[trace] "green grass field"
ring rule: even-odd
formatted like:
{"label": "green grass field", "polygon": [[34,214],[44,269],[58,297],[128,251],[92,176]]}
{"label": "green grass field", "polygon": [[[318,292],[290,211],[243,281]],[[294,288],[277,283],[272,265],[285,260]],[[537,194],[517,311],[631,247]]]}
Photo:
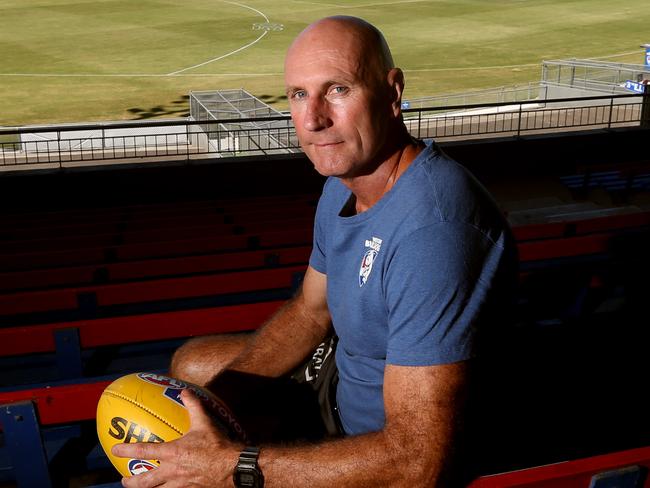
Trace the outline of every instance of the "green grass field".
{"label": "green grass field", "polygon": [[[161,0],[0,0],[0,125],[112,120],[183,116],[188,112],[187,96],[190,91],[243,88],[281,109],[286,109],[282,72],[284,51],[295,35],[312,21],[324,16],[338,14],[358,15],[374,23],[385,33],[397,64],[405,70],[407,83],[405,98],[410,98],[539,81],[542,59],[602,57],[612,61],[642,64],[643,56],[639,44],[650,42],[650,2],[644,0],[613,2],[606,0],[456,0],[452,1],[312,0],[193,0],[185,2]],[[254,30],[255,23],[282,24],[283,31]]]}

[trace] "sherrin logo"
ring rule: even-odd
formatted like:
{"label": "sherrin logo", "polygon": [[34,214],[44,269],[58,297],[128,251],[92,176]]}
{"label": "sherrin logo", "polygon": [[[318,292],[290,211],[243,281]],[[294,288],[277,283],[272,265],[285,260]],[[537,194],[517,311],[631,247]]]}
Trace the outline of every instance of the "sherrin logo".
{"label": "sherrin logo", "polygon": [[382,239],[376,237],[372,237],[372,240],[365,240],[365,246],[366,250],[363,256],[359,272],[359,286],[362,287],[368,280],[375,260],[380,250],[382,242]]}

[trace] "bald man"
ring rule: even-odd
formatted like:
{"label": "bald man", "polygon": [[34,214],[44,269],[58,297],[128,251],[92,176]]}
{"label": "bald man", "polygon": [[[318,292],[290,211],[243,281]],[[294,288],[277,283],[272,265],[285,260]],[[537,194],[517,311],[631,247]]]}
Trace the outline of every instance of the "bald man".
{"label": "bald man", "polygon": [[[252,447],[228,440],[213,426],[195,398],[183,392],[193,428],[181,439],[163,444],[118,445],[113,451],[118,456],[160,460],[161,468],[122,481],[126,487],[172,486],[365,487],[417,487],[448,486],[468,389],[469,367],[478,350],[480,334],[497,327],[494,314],[504,303],[514,279],[516,258],[508,227],[490,196],[464,169],[443,155],[435,144],[412,139],[403,122],[400,105],[404,85],[403,72],[394,66],[386,41],[376,28],[356,17],[330,17],[306,27],[289,48],[285,63],[285,83],[293,120],[301,146],[319,173],[328,177],[317,211],[313,251],[301,290],[255,336],[208,337],[188,342],[173,358],[172,375],[203,385],[234,401],[231,385],[244,398],[234,410],[257,408],[268,413],[278,397],[308,405],[290,391],[303,362],[324,339],[335,333],[339,340],[335,354],[327,355],[335,340],[320,347],[318,361],[332,359],[314,395],[334,400],[312,402],[316,413],[302,415],[290,410],[295,437],[309,442],[280,443],[267,440]],[[278,387],[278,395],[267,394],[266,381]],[[308,434],[305,419],[320,425]],[[267,397],[254,397],[261,388]],[[321,441],[311,434],[320,431]]]}

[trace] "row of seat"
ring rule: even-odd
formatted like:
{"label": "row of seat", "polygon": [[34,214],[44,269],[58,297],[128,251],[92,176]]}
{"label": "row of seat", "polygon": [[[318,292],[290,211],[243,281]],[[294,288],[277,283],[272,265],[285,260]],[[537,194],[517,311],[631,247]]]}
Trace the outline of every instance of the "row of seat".
{"label": "row of seat", "polygon": [[316,193],[263,196],[250,196],[243,200],[239,198],[224,198],[205,200],[167,201],[155,203],[125,204],[110,204],[106,206],[92,206],[86,207],[77,204],[71,208],[54,208],[46,210],[42,208],[27,210],[3,210],[3,219],[11,229],[66,227],[84,226],[99,222],[105,225],[113,223],[147,222],[181,218],[186,218],[193,215],[230,215],[272,212],[274,215],[277,211],[299,208],[304,205],[313,207],[318,197]]}
{"label": "row of seat", "polygon": [[201,237],[215,237],[243,234],[252,234],[266,232],[281,228],[291,229],[308,226],[313,223],[313,216],[303,218],[279,217],[275,220],[259,222],[242,225],[223,224],[212,222],[195,225],[165,229],[136,230],[127,232],[82,235],[78,236],[63,235],[38,239],[20,240],[5,240],[0,246],[0,252],[7,254],[56,250],[77,249],[139,244],[139,243],[154,244],[161,242],[175,241],[180,238],[189,239],[195,239]]}
{"label": "row of seat", "polygon": [[[185,214],[177,220],[162,217],[157,225],[152,219],[133,222],[133,228],[126,228],[123,222],[94,221],[75,228],[64,227],[30,226],[24,229],[4,230],[0,248],[4,257],[0,264],[0,270],[12,270],[33,269],[45,266],[73,264],[78,263],[81,258],[67,262],[65,252],[72,249],[85,257],[84,262],[94,259],[97,263],[107,259],[130,259],[129,249],[140,244],[149,245],[162,242],[173,242],[210,237],[240,235],[253,235],[281,228],[285,229],[311,226],[314,211],[312,199],[307,198],[299,205],[290,200],[291,207],[275,207],[247,213],[245,217],[207,215]],[[582,219],[574,223],[554,222],[535,225],[515,226],[515,232],[520,240],[524,240],[583,234],[615,228],[638,225],[648,220],[647,211],[619,216],[615,215]]]}
{"label": "row of seat", "polygon": [[[13,223],[11,216],[3,215],[3,228],[0,232],[0,251],[4,255],[53,252],[59,250],[74,249],[78,250],[126,244],[152,243],[204,237],[264,232],[276,228],[289,228],[308,225],[312,222],[315,209],[315,197],[304,196],[298,199],[282,199],[271,205],[268,199],[262,200],[258,208],[252,207],[250,202],[245,202],[245,207],[224,209],[222,202],[212,202],[211,207],[203,207],[198,211],[192,207],[181,209],[168,209],[164,213],[127,219],[122,213],[106,216],[86,215],[84,222],[32,219],[15,217]],[[39,266],[38,260],[34,265],[26,261],[24,270]],[[58,264],[66,264],[63,260]],[[0,265],[0,270],[6,267]]]}
{"label": "row of seat", "polygon": [[59,322],[19,327],[0,328],[0,356],[17,356],[56,351],[56,331],[76,331],[80,348],[85,349],[105,346],[193,336],[254,330],[276,311],[284,301],[272,301],[185,310],[140,314],[66,322]]}
{"label": "row of seat", "polygon": [[592,488],[621,487],[640,488],[647,485],[647,473],[650,468],[650,447],[639,448],[621,451],[548,465],[519,470],[512,472],[483,476],[473,481],[468,488],[570,488],[587,487]]}
{"label": "row of seat", "polygon": [[[240,270],[305,263],[312,247],[303,245],[293,247],[279,247],[254,250],[231,251],[176,257],[160,257],[108,263],[99,263],[76,266],[67,266],[29,271],[13,271],[0,273],[0,291],[14,291],[31,289],[86,285],[97,283],[117,282],[157,277],[186,275],[212,272]],[[305,231],[305,240],[310,239],[310,231]]]}
{"label": "row of seat", "polygon": [[266,248],[302,244],[310,242],[312,226],[283,229],[279,226],[274,226],[267,232],[241,233],[217,236],[200,236],[186,239],[182,234],[173,240],[157,242],[137,243],[73,249],[63,249],[54,251],[24,252],[13,254],[0,254],[0,268],[4,271],[19,271],[32,270],[40,268],[136,260],[153,258],[186,256],[226,251]]}
{"label": "row of seat", "polygon": [[[81,300],[91,299],[99,306],[210,295],[290,286],[293,274],[303,270],[305,266],[292,266],[305,263],[309,252],[307,244],[311,237],[310,227],[290,233],[279,232],[257,235],[259,243],[267,244],[265,251],[216,254],[182,259],[153,259],[134,262],[58,269],[36,272],[2,273],[4,293],[0,297],[0,317],[56,310],[70,310],[78,308]],[[621,237],[621,228],[610,231],[564,237],[531,240],[520,242],[518,246],[521,261],[525,263],[566,257],[608,253],[612,249],[613,241]],[[298,247],[274,249],[270,245],[270,236],[286,241],[302,244]],[[149,254],[165,256],[164,245],[159,243]],[[267,269],[232,271],[228,269],[252,268],[256,266],[273,268]],[[213,249],[225,241],[215,238],[210,245]],[[44,289],[13,291],[43,285],[47,285]],[[96,281],[99,277],[105,284],[86,284]],[[534,233],[523,227],[521,234]],[[593,229],[593,223],[585,223],[584,227]],[[80,286],[65,286],[78,282],[85,283]],[[197,246],[206,241],[189,241]],[[643,220],[631,218],[632,223]],[[641,214],[646,221],[649,214]],[[633,231],[643,226],[627,229]],[[172,276],[162,278],[155,276]]]}
{"label": "row of seat", "polygon": [[640,164],[635,167],[631,167],[626,170],[616,170],[606,169],[598,171],[598,168],[590,168],[590,170],[581,173],[561,176],[561,178],[564,184],[569,188],[579,190],[585,190],[595,188],[603,188],[608,191],[613,192],[624,192],[644,190],[646,191],[650,189],[650,174],[647,163]]}
{"label": "row of seat", "polygon": [[[305,244],[312,238],[310,229],[303,229],[296,234],[282,235],[304,244],[298,247],[270,248],[263,250],[219,253],[180,258],[153,258],[145,260],[88,266],[58,268],[28,272],[1,273],[3,286],[8,289],[0,297],[0,319],[7,334],[14,334],[18,337],[29,329],[11,322],[17,316],[45,312],[75,310],[85,306],[87,319],[99,308],[136,303],[154,303],[187,298],[278,289],[290,289],[303,271],[311,248]],[[519,251],[525,278],[528,267],[568,257],[595,255],[605,255],[612,251],[614,240],[621,238],[621,229],[631,232],[646,228],[650,216],[646,213],[638,213],[623,219],[602,218],[562,225],[561,229],[555,224],[514,227],[519,240]],[[539,239],[540,235],[557,235],[571,236]],[[47,285],[46,289],[20,289]],[[588,233],[610,227],[611,231]],[[92,284],[102,275],[102,284]],[[538,237],[527,241],[521,237]],[[266,241],[262,235],[259,242]]]}
{"label": "row of seat", "polygon": [[[78,271],[86,276],[102,276],[99,265],[108,261],[112,262],[166,256],[184,256],[192,254],[202,254],[231,249],[241,249],[253,247],[269,247],[275,245],[293,245],[309,243],[313,216],[301,218],[286,218],[262,222],[248,226],[222,226],[218,223],[211,222],[187,228],[171,228],[167,230],[150,232],[144,238],[140,231],[116,242],[112,234],[74,236],[36,240],[39,246],[47,243],[48,249],[39,251],[22,241],[7,241],[0,257],[0,281],[2,289],[9,289],[12,283],[18,283],[16,275],[6,274],[12,271],[30,271],[46,267],[52,268],[57,265],[74,276]],[[624,215],[609,215],[568,222],[552,222],[514,226],[513,231],[518,242],[557,238],[565,238],[645,226],[650,223],[650,212],[638,212]],[[78,270],[70,269],[74,264],[98,264],[95,270]],[[42,275],[46,286],[57,283],[47,279],[48,271]],[[50,273],[61,274],[57,269]],[[26,241],[32,244],[36,241]]]}

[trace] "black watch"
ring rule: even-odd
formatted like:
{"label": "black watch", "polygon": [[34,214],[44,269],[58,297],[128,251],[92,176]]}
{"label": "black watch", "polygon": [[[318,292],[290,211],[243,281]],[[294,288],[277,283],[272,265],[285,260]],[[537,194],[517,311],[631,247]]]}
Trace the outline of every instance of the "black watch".
{"label": "black watch", "polygon": [[263,488],[264,484],[264,478],[261,470],[258,464],[258,460],[260,449],[256,447],[245,447],[241,453],[233,474],[233,479],[235,487],[240,487]]}

